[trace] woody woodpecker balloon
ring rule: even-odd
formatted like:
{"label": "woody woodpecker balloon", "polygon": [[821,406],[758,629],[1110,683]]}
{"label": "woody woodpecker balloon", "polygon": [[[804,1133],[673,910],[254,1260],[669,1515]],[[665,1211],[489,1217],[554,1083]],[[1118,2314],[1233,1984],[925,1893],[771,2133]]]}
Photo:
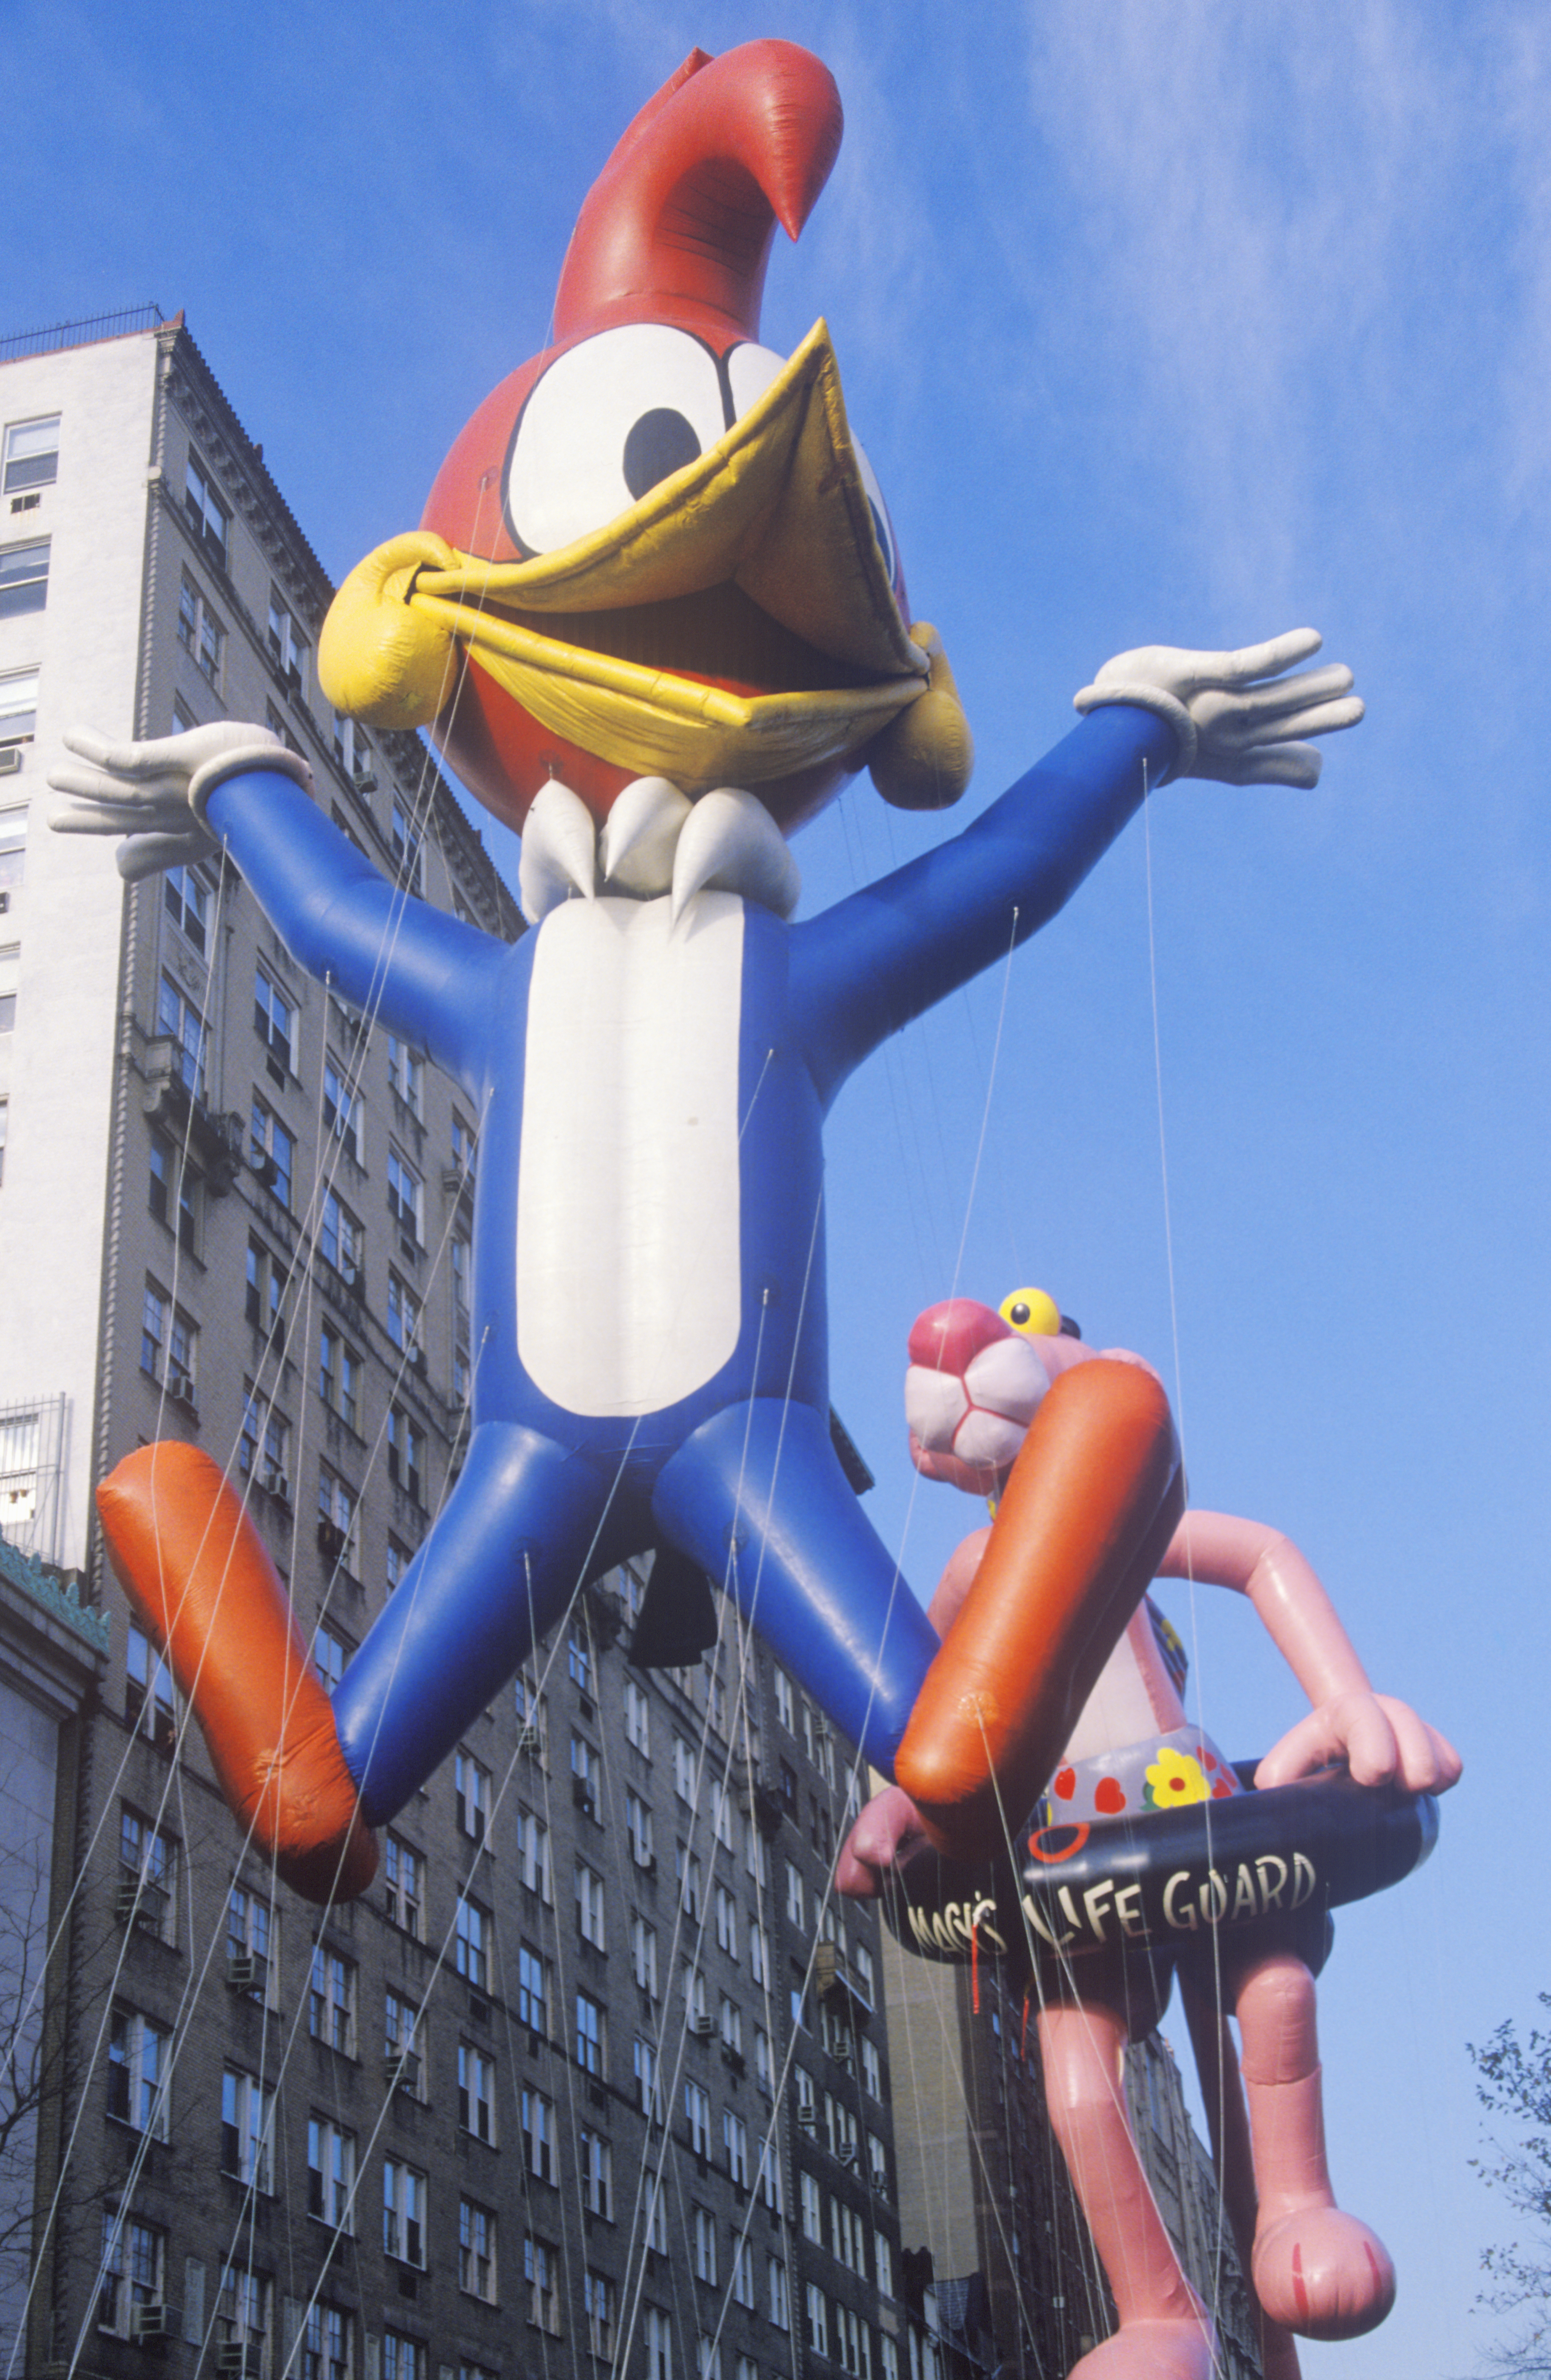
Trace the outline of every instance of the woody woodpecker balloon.
{"label": "woody woodpecker balloon", "polygon": [[[157,744],[114,747],[79,734],[58,827],[128,834],[118,863],[131,876],[224,844],[297,960],[430,1053],[479,1105],[482,1136],[475,1228],[473,1425],[465,1466],[414,1562],[328,1699],[307,1672],[284,1596],[251,1530],[197,1453],[163,1445],[128,1458],[100,1498],[113,1561],[201,1717],[228,1792],[300,1890],[321,1897],[363,1889],[374,1857],[370,1835],[425,1779],[589,1574],[653,1548],[658,1612],[716,1580],[871,1760],[891,1776],[937,1641],[846,1483],[828,1434],[821,1123],[845,1079],[880,1041],[1031,934],[1064,903],[1153,786],[1176,774],[1312,784],[1319,760],[1301,741],[1360,717],[1344,669],[1281,674],[1319,646],[1310,630],[1227,655],[1151,648],[1110,662],[1076,699],[1083,723],[961,834],[825,913],[793,921],[800,883],[785,838],[864,765],[887,800],[941,808],[965,790],[972,745],[937,636],[910,617],[886,504],[848,422],[834,351],[822,323],[787,360],[759,344],[760,295],[776,225],[798,236],[835,160],[842,115],[827,69],[789,43],[757,42],[714,60],[696,51],[632,123],[583,205],[559,281],[553,345],[502,382],[452,445],[417,530],[390,540],[350,573],[320,639],[320,674],[335,705],[371,723],[428,729],[479,798],[522,832],[521,897],[533,930],[510,948],[394,892],[307,797],[305,765],[259,729],[226,722]],[[1114,1411],[1091,1382],[1069,1423],[1110,1483],[1087,1574],[1059,1579],[1061,1612],[1093,1594],[1104,1627],[1125,1602],[1113,1587],[1171,1526],[1178,1465],[1166,1406],[1118,1382]],[[947,1849],[979,1840],[992,1730],[952,1710],[906,1767]],[[1054,1460],[1052,1503],[1073,1491]]]}

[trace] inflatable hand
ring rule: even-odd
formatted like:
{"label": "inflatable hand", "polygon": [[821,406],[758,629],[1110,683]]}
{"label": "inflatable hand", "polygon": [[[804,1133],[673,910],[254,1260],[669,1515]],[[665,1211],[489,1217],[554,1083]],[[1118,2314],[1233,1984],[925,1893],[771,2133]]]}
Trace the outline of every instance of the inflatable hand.
{"label": "inflatable hand", "polygon": [[203,821],[204,802],[214,786],[226,777],[257,766],[286,774],[310,789],[311,775],[304,759],[287,750],[271,731],[250,722],[219,721],[166,738],[115,744],[85,728],[66,733],[66,747],[89,765],[84,768],[61,767],[50,772],[49,786],[71,798],[51,813],[50,825],[59,832],[125,835],[116,856],[119,873],[130,882],[161,869],[207,857],[218,846]]}
{"label": "inflatable hand", "polygon": [[1105,662],[1092,684],[1073,698],[1079,712],[1118,702],[1151,709],[1169,721],[1179,747],[1169,780],[1189,777],[1237,784],[1278,783],[1309,788],[1318,782],[1323,757],[1300,738],[1331,733],[1356,724],[1364,714],[1362,701],[1350,694],[1352,672],[1339,664],[1289,677],[1282,674],[1320,649],[1322,638],[1313,629],[1300,629],[1236,651],[1199,652],[1161,646],[1132,650]]}
{"label": "inflatable hand", "polygon": [[442,710],[454,689],[457,669],[455,641],[447,628],[410,605],[409,599],[420,569],[448,570],[461,559],[445,540],[430,531],[413,531],[390,539],[358,564],[338,589],[324,624],[318,650],[319,683],[336,710],[381,728],[405,731],[428,723]]}
{"label": "inflatable hand", "polygon": [[1440,1792],[1458,1782],[1463,1764],[1452,1745],[1406,1705],[1391,1697],[1349,1691],[1320,1705],[1286,1734],[1258,1766],[1254,1783],[1261,1790],[1289,1783],[1343,1759],[1355,1781],[1366,1787],[1396,1782],[1412,1791]]}

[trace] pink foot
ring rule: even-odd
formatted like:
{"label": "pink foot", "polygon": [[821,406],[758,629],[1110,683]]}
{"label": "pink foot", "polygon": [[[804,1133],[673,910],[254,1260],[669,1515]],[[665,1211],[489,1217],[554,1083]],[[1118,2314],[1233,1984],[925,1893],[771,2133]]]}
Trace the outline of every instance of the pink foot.
{"label": "pink foot", "polygon": [[1389,2313],[1395,2298],[1395,2275],[1388,2254],[1374,2234],[1359,2219],[1334,2207],[1314,2205],[1294,2210],[1259,2229],[1252,2263],[1255,2289],[1266,2315],[1299,2335],[1325,2341],[1356,2338],[1375,2327]]}
{"label": "pink foot", "polygon": [[841,1848],[835,1876],[838,1891],[858,1900],[874,1898],[880,1890],[883,1875],[911,1851],[925,1842],[925,1834],[913,1801],[899,1787],[889,1786],[865,1804]]}
{"label": "pink foot", "polygon": [[1143,2320],[1128,2324],[1079,2362],[1069,2380],[1212,2380],[1215,2360],[1213,2329],[1203,2317],[1180,2320]]}

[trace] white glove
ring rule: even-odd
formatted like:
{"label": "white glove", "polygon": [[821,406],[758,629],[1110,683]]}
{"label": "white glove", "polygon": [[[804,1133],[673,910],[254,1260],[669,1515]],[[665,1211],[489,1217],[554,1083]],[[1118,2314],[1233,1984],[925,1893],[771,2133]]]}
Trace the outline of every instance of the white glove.
{"label": "white glove", "polygon": [[1313,629],[1301,629],[1237,651],[1198,652],[1166,647],[1137,648],[1105,662],[1094,681],[1073,698],[1081,713],[1107,704],[1125,703],[1149,708],[1168,721],[1178,737],[1178,758],[1164,783],[1187,776],[1235,784],[1280,783],[1308,788],[1318,783],[1323,756],[1299,738],[1330,733],[1356,724],[1363,715],[1363,702],[1350,694],[1352,673],[1340,664],[1287,678],[1280,674],[1319,650],[1323,639]]}
{"label": "white glove", "polygon": [[221,720],[163,739],[113,744],[90,730],[70,731],[64,737],[66,747],[89,767],[61,767],[49,773],[52,789],[72,798],[51,812],[49,823],[55,832],[125,835],[116,856],[119,874],[130,882],[164,868],[210,856],[220,846],[204,823],[204,804],[216,783],[246,769],[263,768],[288,775],[310,792],[312,779],[306,760],[289,751],[269,729],[249,722]]}

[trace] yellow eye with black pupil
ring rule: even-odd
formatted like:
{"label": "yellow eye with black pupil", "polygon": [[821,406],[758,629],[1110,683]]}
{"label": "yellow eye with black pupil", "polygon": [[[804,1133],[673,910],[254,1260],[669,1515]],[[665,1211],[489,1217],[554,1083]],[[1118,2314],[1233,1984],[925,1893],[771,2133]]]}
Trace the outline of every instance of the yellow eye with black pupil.
{"label": "yellow eye with black pupil", "polygon": [[1045,1292],[1032,1286],[1024,1286],[1009,1293],[998,1308],[1000,1318],[1023,1335],[1051,1337],[1059,1336],[1062,1325],[1059,1309]]}

